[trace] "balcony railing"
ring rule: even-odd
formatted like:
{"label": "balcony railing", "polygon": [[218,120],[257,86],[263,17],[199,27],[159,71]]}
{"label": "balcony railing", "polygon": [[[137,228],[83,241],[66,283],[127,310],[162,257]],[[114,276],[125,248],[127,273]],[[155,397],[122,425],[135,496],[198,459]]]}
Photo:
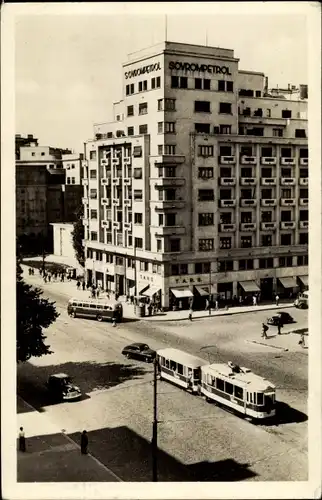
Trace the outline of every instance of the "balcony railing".
{"label": "balcony railing", "polygon": [[186,231],[186,228],[181,226],[158,226],[156,232],[156,236],[159,237],[169,236],[176,235],[184,235]]}
{"label": "balcony railing", "polygon": [[125,177],[124,180],[124,185],[128,185],[128,186],[132,184],[132,178],[130,177]]}
{"label": "balcony railing", "polygon": [[150,157],[150,161],[154,163],[157,167],[158,163],[160,165],[167,165],[171,166],[171,164],[176,165],[174,164],[179,164],[184,163],[185,159],[185,155],[161,155],[154,157]]}
{"label": "balcony railing", "polygon": [[171,209],[181,209],[185,207],[185,202],[181,200],[166,200],[164,201],[160,201],[156,202],[155,209],[155,211],[161,211]]}
{"label": "balcony railing", "polygon": [[220,180],[220,185],[223,186],[235,186],[236,182],[236,178],[232,177],[221,177]]}
{"label": "balcony railing", "polygon": [[281,198],[281,206],[295,206],[296,204],[296,199],[294,198]]}
{"label": "balcony railing", "polygon": [[256,229],[256,223],[241,223],[240,226],[240,230],[243,231],[255,231]]}
{"label": "balcony railing", "polygon": [[121,179],[120,177],[117,177],[113,178],[113,182],[112,180],[113,185],[120,186],[121,184]]}
{"label": "balcony railing", "polygon": [[277,158],[275,157],[261,157],[261,164],[264,165],[276,165],[277,161]]}
{"label": "balcony railing", "polygon": [[307,229],[309,226],[309,222],[307,221],[299,221],[299,228],[302,229]]}
{"label": "balcony railing", "polygon": [[123,160],[123,164],[129,166],[131,165],[131,157],[124,157]]}
{"label": "balcony railing", "polygon": [[220,206],[224,208],[231,207],[235,207],[236,205],[236,200],[228,199],[221,199],[223,200],[219,200],[220,204]]}
{"label": "balcony railing", "polygon": [[295,158],[287,157],[281,157],[280,160],[281,165],[295,165]]}
{"label": "balcony railing", "polygon": [[130,199],[124,199],[124,206],[126,206],[130,208],[132,205],[132,200]]}
{"label": "balcony railing", "polygon": [[257,158],[254,156],[243,156],[242,154],[241,159],[241,164],[247,164],[256,165],[257,163]]}
{"label": "balcony railing", "polygon": [[183,186],[185,183],[185,179],[181,177],[164,177],[160,178],[152,178],[150,179],[153,184],[154,182],[155,187],[158,188],[170,186]]}
{"label": "balcony railing", "polygon": [[255,199],[241,199],[240,201],[240,205],[243,207],[255,207],[257,204],[257,200]]}
{"label": "balcony railing", "polygon": [[264,206],[276,206],[277,204],[277,200],[275,199],[262,199],[261,201],[261,205]]}
{"label": "balcony railing", "polygon": [[113,224],[113,228],[117,230],[121,230],[122,228],[122,223],[117,221],[114,221]]}
{"label": "balcony railing", "polygon": [[276,184],[276,178],[274,177],[262,177],[261,180],[261,185],[264,186],[275,186]]}
{"label": "balcony railing", "polygon": [[300,206],[307,206],[309,202],[308,198],[300,198],[300,203],[299,201]]}
{"label": "balcony railing", "polygon": [[89,221],[86,217],[86,219],[84,218],[82,219],[83,223],[84,226],[88,226],[89,225]]}
{"label": "balcony railing", "polygon": [[83,197],[82,199],[82,203],[84,204],[88,204],[89,202],[88,198],[87,197]]}
{"label": "balcony railing", "polygon": [[229,223],[225,224],[226,223],[222,223],[220,224],[219,225],[219,232],[232,232],[236,231],[236,224]]}
{"label": "balcony railing", "polygon": [[261,229],[264,230],[275,230],[277,226],[277,223],[275,222],[262,222],[261,225]]}
{"label": "balcony railing", "polygon": [[304,186],[308,186],[309,181],[308,177],[304,177],[306,178],[299,178],[299,185]]}
{"label": "balcony railing", "polygon": [[283,177],[279,180],[282,182],[280,182],[282,186],[289,185],[295,185],[296,183],[296,178],[291,178]]}
{"label": "balcony railing", "polygon": [[280,228],[283,229],[295,229],[296,225],[297,224],[293,221],[282,221],[280,224]]}
{"label": "balcony railing", "polygon": [[220,163],[223,164],[235,164],[236,160],[235,156],[220,156],[219,159]]}
{"label": "balcony railing", "polygon": [[122,202],[121,199],[117,198],[118,199],[113,199],[113,205],[116,206],[120,207],[122,206]]}
{"label": "balcony railing", "polygon": [[83,178],[82,181],[83,186],[84,185],[88,185],[88,178]]}
{"label": "balcony railing", "polygon": [[307,166],[308,164],[308,158],[300,158],[299,160],[300,166]]}
{"label": "balcony railing", "polygon": [[101,204],[109,207],[111,206],[111,199],[109,198],[101,198]]}
{"label": "balcony railing", "polygon": [[128,231],[132,231],[132,223],[130,222],[125,222],[124,225],[124,229],[127,229]]}
{"label": "balcony railing", "polygon": [[106,167],[111,167],[111,158],[102,158],[100,162],[100,166],[104,167],[108,166]]}
{"label": "balcony railing", "polygon": [[111,229],[111,221],[109,220],[102,220],[101,223],[102,228],[109,229]]}
{"label": "balcony railing", "polygon": [[111,184],[111,177],[102,177],[101,180],[101,185],[110,186]]}
{"label": "balcony railing", "polygon": [[253,177],[241,177],[240,180],[242,186],[248,185],[246,186],[252,186],[256,185],[257,179]]}

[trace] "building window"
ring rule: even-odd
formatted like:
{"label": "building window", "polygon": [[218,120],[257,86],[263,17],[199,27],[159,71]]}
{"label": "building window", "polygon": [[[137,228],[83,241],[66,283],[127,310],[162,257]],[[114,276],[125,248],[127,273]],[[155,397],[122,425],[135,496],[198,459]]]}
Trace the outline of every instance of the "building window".
{"label": "building window", "polygon": [[164,129],[165,133],[175,133],[175,122],[165,122],[164,125],[165,128]]}
{"label": "building window", "polygon": [[200,78],[195,78],[195,89],[202,89],[202,79]]}
{"label": "building window", "polygon": [[232,150],[231,146],[220,146],[219,155],[222,156],[231,156],[232,154]]}
{"label": "building window", "polygon": [[231,103],[226,103],[220,102],[219,105],[219,113],[224,114],[232,114],[231,105]]}
{"label": "building window", "polygon": [[298,256],[297,259],[297,265],[300,266],[307,266],[308,264],[308,256],[306,255]]}
{"label": "building window", "polygon": [[175,111],[175,101],[177,100],[173,99],[166,98],[164,99],[158,99],[158,111]]}
{"label": "building window", "polygon": [[96,179],[97,177],[97,171],[93,169],[91,169],[90,172],[90,179]]}
{"label": "building window", "polygon": [[97,219],[97,210],[95,209],[91,209],[90,212],[90,218],[93,219]]}
{"label": "building window", "polygon": [[282,111],[282,118],[291,118],[292,116],[292,111],[290,110],[285,110],[287,109],[283,110]]}
{"label": "building window", "polygon": [[288,222],[292,220],[292,211],[290,210],[282,210],[281,213],[281,221],[284,222]]}
{"label": "building window", "polygon": [[128,127],[127,130],[127,135],[129,136],[133,136],[134,134],[134,127],[132,126],[133,127]]}
{"label": "building window", "polygon": [[280,244],[284,246],[287,245],[291,245],[292,243],[292,234],[286,233],[288,234],[281,234],[280,237]]}
{"label": "building window", "polygon": [[231,224],[232,222],[232,213],[230,212],[224,212],[220,213],[220,223],[223,224]]}
{"label": "building window", "polygon": [[201,167],[199,168],[198,169],[198,178],[205,178],[203,179],[213,178],[214,173],[213,171],[213,167]]}
{"label": "building window", "polygon": [[139,134],[142,135],[148,134],[148,125],[146,124],[142,125],[140,125],[139,128]]}
{"label": "building window", "polygon": [[261,213],[261,222],[272,222],[272,211],[264,211],[262,212]]}
{"label": "building window", "polygon": [[199,189],[198,192],[198,201],[214,201],[214,190],[212,189]]}
{"label": "building window", "polygon": [[188,88],[188,81],[187,77],[185,77],[171,76],[171,87],[174,88]]}
{"label": "building window", "polygon": [[283,137],[283,129],[277,128],[273,128],[273,137]]}
{"label": "building window", "polygon": [[170,239],[170,252],[180,252],[181,248],[180,247],[180,239]]}
{"label": "building window", "polygon": [[241,248],[251,248],[253,246],[252,243],[252,236],[241,236]]}
{"label": "building window", "polygon": [[306,138],[306,130],[304,129],[295,129],[295,137],[298,138]]}
{"label": "building window", "polygon": [[176,153],[176,145],[165,145],[164,148],[164,154],[167,155],[175,155]]}
{"label": "building window", "polygon": [[94,231],[90,232],[90,239],[93,241],[97,241],[97,232],[92,232]]}
{"label": "building window", "polygon": [[142,225],[143,221],[143,214],[141,213],[134,213],[134,224],[137,224]]}
{"label": "building window", "polygon": [[281,189],[281,198],[288,199],[292,198],[292,190],[288,188],[286,189]]}
{"label": "building window", "polygon": [[222,237],[219,239],[219,243],[220,249],[230,249],[232,244],[232,240],[231,237]]}
{"label": "building window", "polygon": [[176,224],[176,213],[172,213],[170,214],[166,214],[165,219],[165,226],[175,226]]}
{"label": "building window", "polygon": [[195,132],[198,133],[204,133],[209,134],[210,132],[210,124],[196,123],[195,124]]}
{"label": "building window", "polygon": [[299,236],[299,244],[306,244],[304,245],[308,244],[308,233],[300,233]]}
{"label": "building window", "polygon": [[238,264],[239,266],[239,270],[252,270],[254,268],[254,264],[252,259],[241,259]]}
{"label": "building window", "polygon": [[214,147],[212,146],[198,146],[198,156],[207,157],[209,157],[214,156]]}
{"label": "building window", "polygon": [[135,248],[143,248],[143,239],[141,238],[135,238],[134,241]]}
{"label": "building window", "polygon": [[139,115],[143,115],[148,113],[148,104],[146,103],[140,103],[139,106]]}
{"label": "building window", "polygon": [[152,78],[151,81],[151,89],[155,89],[156,87],[156,78]]}
{"label": "building window", "polygon": [[302,188],[298,191],[300,191],[299,194],[301,199],[303,198],[307,199],[308,197],[308,189],[306,188]]}
{"label": "building window", "polygon": [[90,160],[96,160],[96,151],[90,151],[89,158],[90,156]]}
{"label": "building window", "polygon": [[162,155],[163,153],[163,145],[158,145],[158,155]]}
{"label": "building window", "polygon": [[75,177],[71,177],[71,183],[74,184],[75,184],[76,180]]}
{"label": "building window", "polygon": [[171,266],[171,275],[174,276],[178,276],[180,273],[179,269],[179,265],[178,264],[174,264],[172,265]]}
{"label": "building window", "polygon": [[127,116],[134,116],[134,107],[132,104],[131,106],[127,106]]}
{"label": "building window", "polygon": [[199,251],[210,251],[214,249],[214,239],[212,238],[208,239],[199,239]]}
{"label": "building window", "polygon": [[226,272],[233,271],[233,261],[229,260],[225,261],[218,261],[218,272]]}
{"label": "building window", "polygon": [[134,193],[134,200],[137,201],[142,201],[143,197],[143,191],[141,190],[136,190],[135,188]]}
{"label": "building window", "polygon": [[70,184],[70,177],[67,177],[67,184]]}
{"label": "building window", "polygon": [[97,199],[97,189],[90,189],[90,198],[93,199]]}
{"label": "building window", "polygon": [[203,86],[204,90],[210,90],[211,88],[211,80],[209,79],[203,79]]}
{"label": "building window", "polygon": [[135,169],[134,167],[133,173],[133,177],[136,179],[142,179],[142,168],[140,168],[136,167]]}
{"label": "building window", "polygon": [[161,77],[157,77],[156,80],[156,88],[160,88],[161,86]]}
{"label": "building window", "polygon": [[198,225],[201,226],[207,226],[214,225],[214,213],[199,213],[198,216]]}
{"label": "building window", "polygon": [[259,268],[262,269],[269,269],[274,267],[273,264],[273,258],[262,258],[264,259],[259,259]]}
{"label": "building window", "polygon": [[220,134],[224,134],[229,135],[231,134],[231,125],[220,125]]}
{"label": "building window", "polygon": [[272,235],[262,235],[261,238],[261,246],[272,246]]}
{"label": "building window", "polygon": [[299,153],[300,158],[308,158],[308,149],[306,148],[300,148]]}
{"label": "building window", "polygon": [[142,157],[142,146],[134,146],[133,151],[133,157]]}
{"label": "building window", "polygon": [[225,80],[218,80],[218,91],[225,91],[226,87],[226,83]]}
{"label": "building window", "polygon": [[158,122],[158,133],[163,133],[163,122]]}
{"label": "building window", "polygon": [[195,101],[194,104],[194,111],[197,112],[209,113],[211,112],[210,105],[210,101]]}
{"label": "building window", "polygon": [[230,189],[220,189],[220,200],[227,200],[232,199],[232,190]]}
{"label": "building window", "polygon": [[302,221],[306,221],[310,220],[308,218],[308,210],[300,210],[299,213],[299,220]]}
{"label": "building window", "polygon": [[180,264],[180,275],[184,275],[188,274],[188,264]]}
{"label": "building window", "polygon": [[241,223],[252,223],[252,212],[241,212]]}
{"label": "building window", "polygon": [[156,240],[157,244],[157,252],[162,252],[162,240],[160,239],[158,239]]}
{"label": "building window", "polygon": [[179,88],[179,77],[177,76],[171,76],[171,88]]}

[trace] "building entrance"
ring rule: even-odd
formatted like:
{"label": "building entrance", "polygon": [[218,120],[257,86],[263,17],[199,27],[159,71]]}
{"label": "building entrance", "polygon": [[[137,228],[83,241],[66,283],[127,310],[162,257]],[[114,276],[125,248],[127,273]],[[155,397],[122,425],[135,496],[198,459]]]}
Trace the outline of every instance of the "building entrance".
{"label": "building entrance", "polygon": [[273,278],[264,278],[260,280],[261,300],[273,300],[274,292],[273,282]]}

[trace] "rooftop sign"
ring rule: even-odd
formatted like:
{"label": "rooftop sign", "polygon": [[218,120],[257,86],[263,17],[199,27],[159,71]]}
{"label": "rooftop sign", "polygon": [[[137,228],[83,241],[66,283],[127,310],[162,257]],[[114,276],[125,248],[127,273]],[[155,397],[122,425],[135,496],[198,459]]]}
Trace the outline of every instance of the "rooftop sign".
{"label": "rooftop sign", "polygon": [[159,62],[152,64],[136,69],[125,72],[125,79],[131,78],[137,76],[150,73],[161,69],[161,64],[162,63]]}
{"label": "rooftop sign", "polygon": [[202,72],[207,72],[213,74],[222,74],[231,75],[229,68],[225,66],[209,65],[203,64],[182,62],[178,62],[170,61],[169,64],[169,70],[177,70],[188,71],[197,72],[195,71]]}

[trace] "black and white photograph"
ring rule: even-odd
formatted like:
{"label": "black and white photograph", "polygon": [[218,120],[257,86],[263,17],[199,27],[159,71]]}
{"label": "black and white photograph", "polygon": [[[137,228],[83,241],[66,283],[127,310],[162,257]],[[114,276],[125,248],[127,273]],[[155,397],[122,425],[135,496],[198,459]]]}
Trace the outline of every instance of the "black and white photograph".
{"label": "black and white photograph", "polygon": [[320,4],[316,2],[68,3],[4,4],[2,22],[2,379],[2,413],[3,495],[5,499],[122,498],[318,498],[321,494],[321,106]]}

